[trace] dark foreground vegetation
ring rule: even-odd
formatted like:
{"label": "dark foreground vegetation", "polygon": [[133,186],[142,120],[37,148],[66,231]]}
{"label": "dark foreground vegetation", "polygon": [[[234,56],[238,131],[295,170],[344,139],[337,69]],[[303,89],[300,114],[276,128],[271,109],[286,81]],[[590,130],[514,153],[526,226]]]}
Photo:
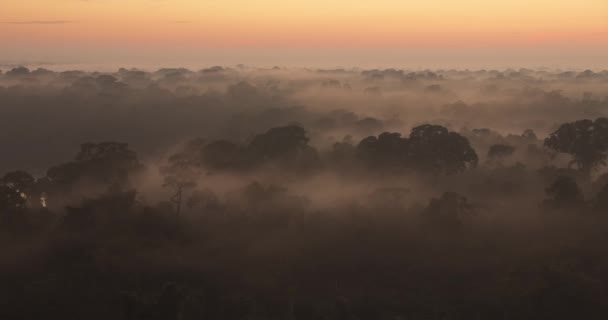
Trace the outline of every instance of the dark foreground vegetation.
{"label": "dark foreground vegetation", "polygon": [[[0,319],[392,319],[605,319],[608,314],[608,176],[605,169],[608,152],[608,102],[587,93],[579,100],[542,87],[585,85],[606,95],[607,72],[455,71],[408,73],[403,71],[301,70],[290,81],[285,70],[235,70],[216,67],[196,72],[178,69],[150,73],[125,69],[113,75],[81,72],[65,73],[17,68],[0,76],[0,108],[9,135],[2,135],[3,167],[0,183]],[[424,118],[408,105],[395,106],[397,99],[382,94],[416,93],[438,104],[477,87],[495,100],[471,106],[459,101],[427,111],[437,117],[424,121],[399,120],[408,115]],[[376,106],[374,117],[360,109],[361,116],[348,111],[326,110],[323,104],[343,102],[355,95]],[[78,138],[108,137],[99,141],[135,141],[73,144],[72,156],[56,161],[65,145]],[[231,83],[224,91],[202,93],[194,84]],[[303,100],[309,107],[287,107],[297,94],[315,87]],[[30,159],[37,144],[42,145],[48,158]],[[47,115],[54,111],[60,119],[41,120],[33,110]],[[130,131],[108,120],[128,118]],[[544,114],[537,109],[549,110],[548,103],[555,103],[555,114]],[[220,122],[236,125],[233,129],[221,128]],[[530,97],[513,88],[523,85]],[[197,121],[217,128],[197,128]],[[455,93],[440,93],[453,85]],[[64,141],[50,141],[67,133]],[[487,126],[469,126],[486,120]]]}

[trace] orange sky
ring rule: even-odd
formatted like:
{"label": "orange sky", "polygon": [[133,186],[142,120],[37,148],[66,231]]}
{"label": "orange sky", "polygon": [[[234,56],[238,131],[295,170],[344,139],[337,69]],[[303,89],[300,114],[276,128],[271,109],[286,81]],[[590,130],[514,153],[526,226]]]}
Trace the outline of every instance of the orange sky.
{"label": "orange sky", "polygon": [[93,47],[103,51],[129,48],[130,52],[145,51],[154,48],[173,47],[182,50],[261,50],[273,48],[314,50],[356,50],[362,48],[378,48],[408,50],[475,50],[481,48],[503,48],[513,51],[536,50],[546,48],[576,47],[578,56],[608,52],[608,0],[428,0],[424,1],[390,0],[357,1],[353,0],[309,0],[305,1],[273,0],[0,0],[0,41],[6,49],[4,59],[31,54],[33,59],[43,55],[39,51],[57,52],[65,48],[84,54]]}

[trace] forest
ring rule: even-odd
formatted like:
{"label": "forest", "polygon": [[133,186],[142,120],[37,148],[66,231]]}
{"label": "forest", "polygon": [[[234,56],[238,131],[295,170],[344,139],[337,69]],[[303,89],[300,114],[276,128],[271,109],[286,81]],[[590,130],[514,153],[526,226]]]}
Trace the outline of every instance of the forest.
{"label": "forest", "polygon": [[263,320],[548,319],[605,319],[608,304],[608,71],[536,69],[474,70],[331,69],[237,66],[200,69],[166,68],[155,71],[122,68],[115,72],[67,71],[0,65],[0,266],[0,319],[158,319]]}

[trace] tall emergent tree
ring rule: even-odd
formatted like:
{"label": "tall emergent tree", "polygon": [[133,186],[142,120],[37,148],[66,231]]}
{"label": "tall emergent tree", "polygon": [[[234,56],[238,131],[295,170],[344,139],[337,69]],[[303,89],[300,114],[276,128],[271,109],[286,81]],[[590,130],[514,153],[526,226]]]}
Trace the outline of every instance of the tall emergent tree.
{"label": "tall emergent tree", "polygon": [[588,177],[591,170],[601,165],[605,165],[608,151],[608,118],[599,118],[594,121],[586,119],[563,124],[544,141],[545,146],[558,152],[570,154],[574,157],[568,166],[575,164]]}

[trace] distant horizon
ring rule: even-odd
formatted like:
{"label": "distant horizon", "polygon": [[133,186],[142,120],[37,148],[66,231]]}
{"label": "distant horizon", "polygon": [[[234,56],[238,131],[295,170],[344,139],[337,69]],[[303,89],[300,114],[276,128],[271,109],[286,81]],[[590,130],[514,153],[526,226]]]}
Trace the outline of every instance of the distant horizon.
{"label": "distant horizon", "polygon": [[478,0],[449,1],[445,0],[417,1],[378,0],[374,1],[319,0],[297,1],[261,0],[253,2],[241,0],[227,0],[220,2],[189,0],[160,1],[156,0],[23,0],[0,3],[0,60],[20,64],[35,62],[91,66],[95,65],[105,69],[119,65],[146,68],[151,66],[248,65],[265,66],[396,68],[502,68],[608,69],[608,0],[498,0],[489,2]]}
{"label": "distant horizon", "polygon": [[606,319],[608,314],[608,111],[608,0],[0,0],[0,233],[1,319],[305,320],[404,319]]}
{"label": "distant horizon", "polygon": [[276,48],[265,49],[261,48],[190,50],[177,48],[169,49],[151,48],[149,52],[123,49],[75,50],[50,50],[12,51],[8,49],[0,57],[0,64],[21,65],[40,65],[45,64],[73,68],[78,65],[88,70],[97,69],[109,70],[119,67],[150,69],[161,67],[182,67],[193,68],[218,65],[229,66],[244,65],[262,67],[347,68],[454,69],[502,69],[515,68],[581,70],[589,69],[598,70],[608,69],[608,49],[584,54],[568,48],[555,47],[523,50],[482,48],[472,49],[459,48],[443,49],[415,49],[409,50],[385,48],[335,49],[323,48],[314,49]]}
{"label": "distant horizon", "polygon": [[352,70],[393,69],[409,71],[440,70],[444,71],[453,70],[487,71],[494,70],[501,71],[527,69],[538,71],[564,71],[581,72],[587,70],[595,72],[608,71],[608,65],[596,65],[574,64],[567,65],[517,64],[460,64],[456,65],[446,64],[419,64],[414,63],[410,65],[402,64],[368,64],[364,65],[346,64],[270,64],[259,64],[239,62],[225,63],[220,62],[206,61],[197,62],[193,61],[180,63],[176,62],[151,62],[147,63],[117,62],[65,62],[43,61],[6,61],[0,60],[0,70],[5,72],[17,67],[25,67],[33,71],[39,68],[57,72],[72,71],[97,72],[115,72],[121,69],[135,69],[149,72],[153,72],[161,69],[180,68],[196,71],[216,66],[227,68],[237,68],[242,67],[256,69],[269,69],[277,67],[283,69],[317,69],[328,70],[337,69]]}

